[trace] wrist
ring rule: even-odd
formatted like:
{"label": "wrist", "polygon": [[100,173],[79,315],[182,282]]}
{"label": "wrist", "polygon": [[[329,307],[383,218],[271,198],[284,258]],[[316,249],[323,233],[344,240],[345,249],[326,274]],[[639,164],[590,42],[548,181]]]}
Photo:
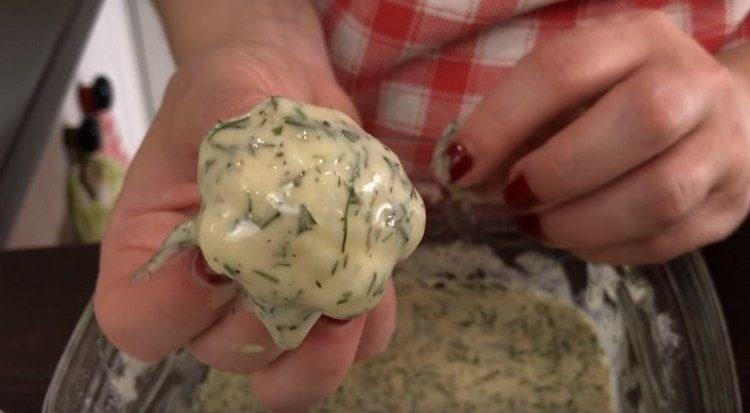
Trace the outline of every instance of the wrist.
{"label": "wrist", "polygon": [[295,58],[312,63],[327,62],[327,52],[320,22],[312,4],[309,0],[286,0],[271,2],[263,1],[249,2],[241,0],[218,0],[210,2],[199,0],[154,0],[160,13],[175,61],[178,66],[187,61],[216,49],[229,49],[236,48],[251,51],[257,48],[268,50],[279,50],[295,53]]}

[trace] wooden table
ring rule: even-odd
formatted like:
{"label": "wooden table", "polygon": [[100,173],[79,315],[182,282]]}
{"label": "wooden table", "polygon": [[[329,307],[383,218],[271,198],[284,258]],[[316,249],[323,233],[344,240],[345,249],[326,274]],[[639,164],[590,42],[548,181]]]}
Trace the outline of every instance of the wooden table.
{"label": "wooden table", "polygon": [[7,413],[40,412],[45,392],[64,347],[94,288],[98,264],[98,246],[59,248],[0,253],[0,409]]}
{"label": "wooden table", "polygon": [[[97,270],[98,250],[97,246],[89,246],[0,253],[0,409],[8,413],[39,412],[48,383],[69,336],[94,287]],[[739,233],[722,244],[708,248],[705,252],[715,278],[731,334],[746,407],[750,405],[750,305],[750,254],[750,228]]]}

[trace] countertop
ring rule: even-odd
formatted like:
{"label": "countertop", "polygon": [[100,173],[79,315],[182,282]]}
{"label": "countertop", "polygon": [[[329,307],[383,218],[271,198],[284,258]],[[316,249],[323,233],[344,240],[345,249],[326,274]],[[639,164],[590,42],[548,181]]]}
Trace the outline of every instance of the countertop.
{"label": "countertop", "polygon": [[[98,246],[85,246],[4,252],[0,253],[0,410],[9,413],[39,412],[48,384],[58,360],[78,318],[93,292],[97,272]],[[728,240],[703,250],[714,275],[715,283],[722,303],[732,339],[745,406],[750,406],[750,304],[750,239],[750,228],[744,228]]]}

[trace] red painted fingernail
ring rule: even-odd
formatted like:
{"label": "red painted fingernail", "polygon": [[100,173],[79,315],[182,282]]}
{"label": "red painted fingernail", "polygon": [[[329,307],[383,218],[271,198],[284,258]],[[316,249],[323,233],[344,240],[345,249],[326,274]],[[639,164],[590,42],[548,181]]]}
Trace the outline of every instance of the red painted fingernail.
{"label": "red painted fingernail", "polygon": [[215,286],[225,284],[231,282],[232,280],[222,274],[216,272],[210,268],[205,258],[202,253],[198,252],[196,255],[195,264],[195,272],[198,277],[207,284]]}
{"label": "red painted fingernail", "polygon": [[473,164],[473,158],[468,152],[463,144],[457,142],[453,142],[448,147],[445,154],[448,156],[450,165],[449,170],[451,182],[455,182],[456,181],[466,174]]}
{"label": "red painted fingernail", "polygon": [[442,199],[447,199],[451,198],[451,194],[450,192],[445,186],[441,185],[439,187],[440,194]]}
{"label": "red painted fingernail", "polygon": [[528,209],[540,203],[539,199],[537,197],[532,191],[527,181],[523,175],[519,175],[503,190],[503,194],[506,204],[514,209],[521,210]]}
{"label": "red painted fingernail", "polygon": [[524,215],[516,217],[516,223],[519,230],[525,235],[535,239],[544,240],[545,238],[538,217],[533,214],[528,215]]}

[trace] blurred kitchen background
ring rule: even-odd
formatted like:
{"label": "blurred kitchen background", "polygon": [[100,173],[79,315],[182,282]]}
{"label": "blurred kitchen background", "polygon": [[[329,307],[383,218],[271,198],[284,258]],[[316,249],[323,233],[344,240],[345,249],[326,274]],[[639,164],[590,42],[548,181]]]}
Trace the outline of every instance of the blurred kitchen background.
{"label": "blurred kitchen background", "polygon": [[[5,215],[0,241],[5,249],[11,249],[75,244],[81,240],[76,234],[68,198],[68,189],[71,173],[69,156],[64,142],[65,128],[78,128],[84,118],[79,85],[91,85],[99,75],[108,79],[113,93],[110,115],[120,132],[122,152],[131,159],[138,147],[158,106],[168,79],[174,68],[157,15],[150,0],[109,0],[61,1],[59,15],[70,13],[60,18],[61,30],[52,36],[43,32],[47,26],[37,24],[41,13],[49,13],[45,1],[9,0],[2,8],[10,11],[11,17],[5,12],[6,27],[0,30],[0,38],[4,37],[11,42],[21,39],[28,43],[25,47],[35,47],[35,43],[50,39],[57,39],[50,49],[53,56],[57,46],[72,28],[67,20],[78,19],[76,28],[86,23],[90,29],[87,37],[83,34],[78,43],[84,42],[79,56],[66,63],[75,67],[68,76],[59,112],[52,120],[49,135],[38,140],[38,160],[31,170],[27,184],[14,185],[13,196],[22,200],[15,208],[10,208],[7,203],[0,204],[0,214]],[[30,70],[14,62],[0,62],[4,68],[0,68],[0,74],[11,70]],[[0,139],[10,140],[7,125],[0,125],[3,135]],[[14,153],[11,149],[10,156],[26,156],[33,165],[33,156]],[[43,9],[35,9],[30,3],[45,4]],[[0,91],[18,86],[5,83]]]}

